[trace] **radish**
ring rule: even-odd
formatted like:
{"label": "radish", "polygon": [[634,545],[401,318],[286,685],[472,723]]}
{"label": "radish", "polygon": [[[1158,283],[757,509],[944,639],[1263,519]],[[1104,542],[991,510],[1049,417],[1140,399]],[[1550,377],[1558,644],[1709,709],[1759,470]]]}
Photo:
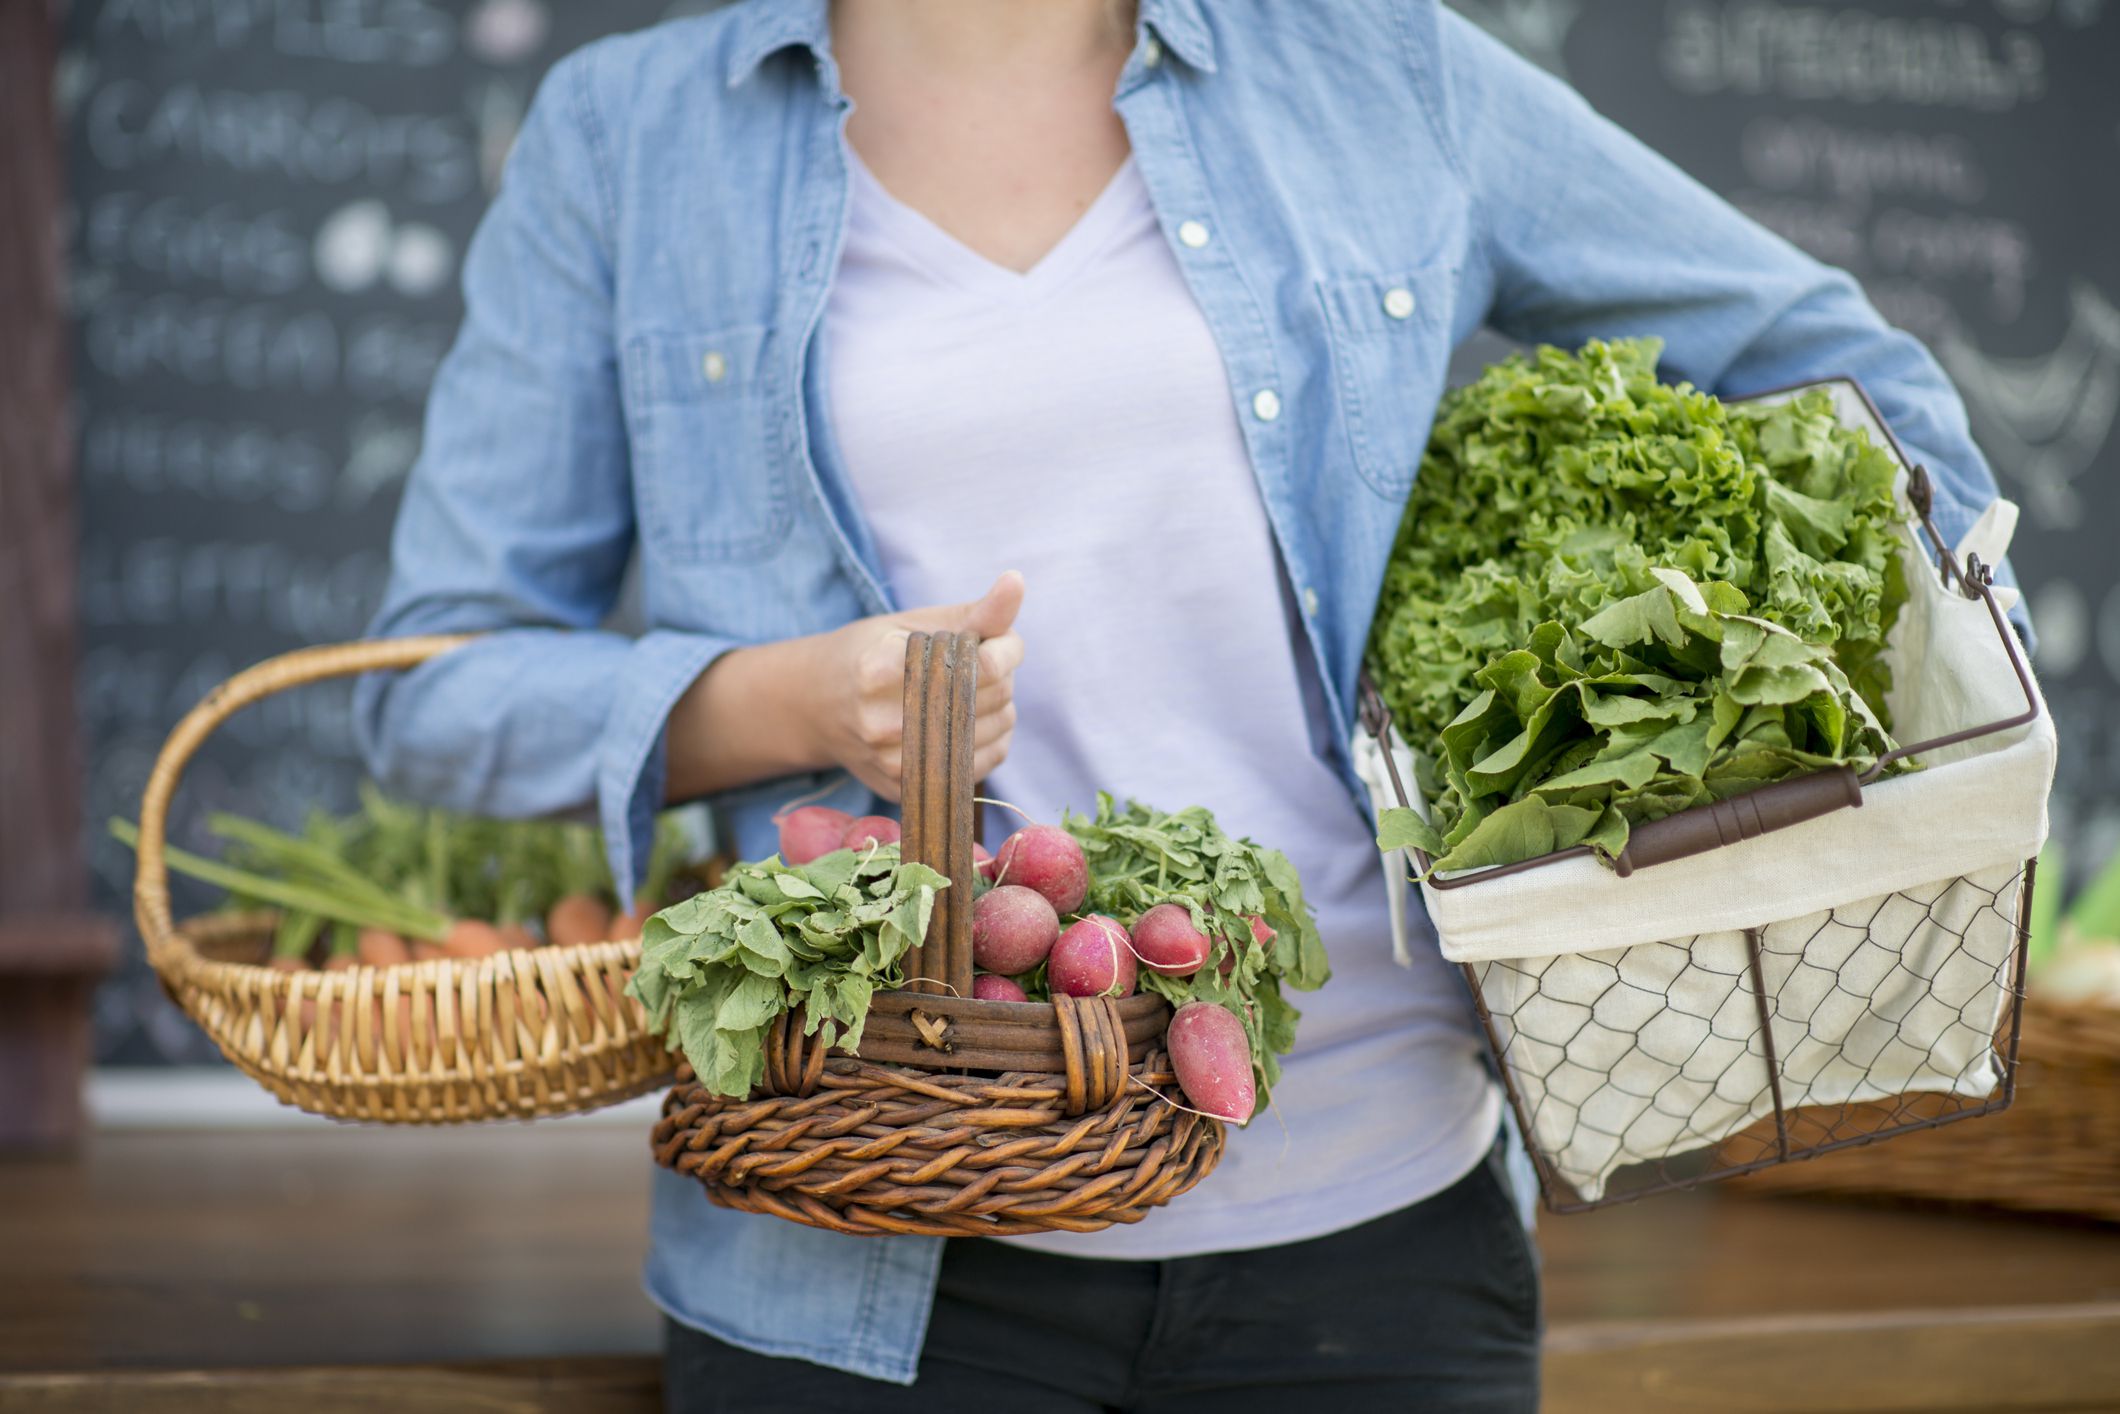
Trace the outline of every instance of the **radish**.
{"label": "radish", "polygon": [[784,862],[790,865],[803,865],[845,846],[845,838],[855,819],[846,812],[822,805],[808,805],[788,812],[778,820],[780,853]]}
{"label": "radish", "polygon": [[1166,1042],[1181,1089],[1196,1108],[1213,1116],[1242,1125],[1251,1118],[1257,1102],[1251,1054],[1241,1021],[1225,1007],[1195,1000],[1178,1009],[1168,1028]]}
{"label": "radish", "polygon": [[1135,949],[1142,963],[1154,971],[1173,976],[1190,976],[1206,962],[1210,949],[1210,938],[1193,925],[1189,909],[1179,904],[1166,902],[1151,907],[1136,920],[1131,931]]}
{"label": "radish", "polygon": [[994,882],[998,865],[994,857],[982,844],[975,841],[973,847],[975,870],[979,877],[990,883]]}
{"label": "radish", "polygon": [[1079,997],[1102,995],[1125,996],[1134,992],[1138,971],[1137,959],[1125,927],[1106,915],[1085,915],[1062,933],[1050,952],[1047,977],[1053,991]]}
{"label": "radish", "polygon": [[537,939],[527,926],[519,922],[512,922],[499,925],[497,930],[502,938],[507,949],[532,949],[539,945]]}
{"label": "radish", "polygon": [[1016,832],[1003,842],[997,863],[996,881],[1023,885],[1043,894],[1058,914],[1068,914],[1081,909],[1087,897],[1088,869],[1081,845],[1063,828],[1049,825],[1030,825]]}
{"label": "radish", "polygon": [[877,844],[895,844],[901,841],[901,827],[897,822],[883,816],[870,815],[852,819],[842,836],[841,847],[863,851]]}
{"label": "radish", "polygon": [[975,963],[992,972],[1014,975],[1028,971],[1048,956],[1060,934],[1059,918],[1043,895],[1020,885],[1000,885],[975,900],[972,911],[972,940]]}
{"label": "radish", "polygon": [[1013,1002],[1026,1002],[1028,998],[1022,987],[1011,978],[992,973],[983,972],[975,975],[973,986],[973,996],[978,1000]]}

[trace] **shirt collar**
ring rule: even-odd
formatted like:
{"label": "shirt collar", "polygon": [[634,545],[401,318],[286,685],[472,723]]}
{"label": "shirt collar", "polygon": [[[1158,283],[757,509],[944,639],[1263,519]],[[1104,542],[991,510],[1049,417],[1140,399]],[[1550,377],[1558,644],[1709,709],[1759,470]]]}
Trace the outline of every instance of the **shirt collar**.
{"label": "shirt collar", "polygon": [[[829,56],[828,0],[752,0],[739,6],[730,19],[735,32],[729,54],[727,84],[733,88],[747,79],[768,56],[788,47],[807,47],[818,59]],[[1141,0],[1141,24],[1154,29],[1161,41],[1189,66],[1206,73],[1216,71],[1214,38],[1201,13],[1200,0]]]}
{"label": "shirt collar", "polygon": [[1215,48],[1212,35],[1203,15],[1201,0],[1140,0],[1141,20],[1144,25],[1153,28],[1162,42],[1190,67],[1202,72],[1216,72]]}
{"label": "shirt collar", "polygon": [[769,55],[790,47],[806,47],[819,59],[829,56],[828,0],[751,0],[737,7],[730,18],[734,34],[729,52],[727,84],[733,88],[745,81]]}

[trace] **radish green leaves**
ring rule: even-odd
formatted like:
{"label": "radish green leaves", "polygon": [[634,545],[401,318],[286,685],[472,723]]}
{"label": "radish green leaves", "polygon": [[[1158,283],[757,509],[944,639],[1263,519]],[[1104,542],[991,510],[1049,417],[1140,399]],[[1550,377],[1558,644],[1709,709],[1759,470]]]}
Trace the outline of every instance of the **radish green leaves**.
{"label": "radish green leaves", "polygon": [[871,996],[904,983],[902,959],[925,935],[937,895],[949,882],[927,866],[900,862],[895,844],[860,852],[840,850],[798,867],[775,858],[733,866],[719,887],[667,908],[647,920],[641,963],[627,991],[643,1003],[651,1027],[683,1052],[704,1087],[716,1094],[744,1097],[763,1079],[766,1031],[782,1011],[803,1008],[805,1034],[821,1034],[822,1044],[858,1047]]}

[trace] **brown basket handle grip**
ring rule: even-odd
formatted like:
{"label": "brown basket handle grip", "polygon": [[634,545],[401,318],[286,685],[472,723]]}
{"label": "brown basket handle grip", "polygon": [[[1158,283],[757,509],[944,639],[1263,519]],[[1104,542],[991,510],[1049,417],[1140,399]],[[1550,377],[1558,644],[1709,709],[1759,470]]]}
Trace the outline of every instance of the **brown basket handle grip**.
{"label": "brown basket handle grip", "polygon": [[476,635],[435,635],[392,639],[375,639],[299,650],[271,658],[241,671],[211,691],[181,720],[164,743],[150,774],[141,800],[134,894],[135,917],[151,959],[170,943],[174,931],[164,853],[169,805],[186,767],[207,736],[236,712],[266,697],[297,686],[374,671],[408,669],[470,641]]}
{"label": "brown basket handle grip", "polygon": [[907,990],[969,998],[972,994],[973,964],[971,940],[974,815],[973,746],[979,639],[974,635],[913,632],[908,639],[904,691],[904,738],[901,769],[902,859],[927,865],[951,880],[936,904],[924,944],[906,955]]}
{"label": "brown basket handle grip", "polygon": [[1615,861],[1615,873],[1624,878],[1636,870],[1700,854],[1862,803],[1861,787],[1854,768],[1845,766],[1800,776],[1634,827],[1627,845]]}

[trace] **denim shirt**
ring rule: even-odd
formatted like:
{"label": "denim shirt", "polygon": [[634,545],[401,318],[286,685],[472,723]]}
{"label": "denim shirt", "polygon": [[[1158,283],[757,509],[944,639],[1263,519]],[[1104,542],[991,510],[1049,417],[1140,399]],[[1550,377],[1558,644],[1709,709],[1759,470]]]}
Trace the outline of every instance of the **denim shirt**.
{"label": "denim shirt", "polygon": [[[465,263],[466,322],[438,377],[394,541],[394,575],[376,634],[485,631],[486,637],[411,672],[362,682],[356,716],[371,770],[393,790],[501,817],[595,810],[608,833],[616,878],[637,878],[653,814],[664,802],[664,719],[687,685],[729,648],[817,632],[894,607],[831,443],[816,336],[848,211],[847,117],[821,0],[757,0],[592,45],[557,65],[542,87]],[[1484,324],[1517,339],[1573,346],[1592,336],[1660,335],[1666,376],[1732,395],[1831,374],[1855,375],[1941,489],[1935,514],[1947,540],[1964,532],[1995,491],[1958,399],[1925,349],[1883,323],[1850,280],[1765,232],[1592,111],[1573,93],[1430,0],[1147,0],[1114,99],[1161,224],[1218,345],[1248,452],[1333,723],[1319,750],[1360,797],[1344,745],[1375,595],[1454,346]],[[657,1171],[648,1290],[675,1318],[750,1348],[906,1383],[916,1370],[941,1252],[940,1239],[845,1237],[711,1207],[695,1184]],[[773,806],[809,788],[851,811],[871,804],[851,781],[819,778],[734,792],[714,802],[735,850],[755,858],[774,849]],[[605,629],[636,550],[645,633]]]}

